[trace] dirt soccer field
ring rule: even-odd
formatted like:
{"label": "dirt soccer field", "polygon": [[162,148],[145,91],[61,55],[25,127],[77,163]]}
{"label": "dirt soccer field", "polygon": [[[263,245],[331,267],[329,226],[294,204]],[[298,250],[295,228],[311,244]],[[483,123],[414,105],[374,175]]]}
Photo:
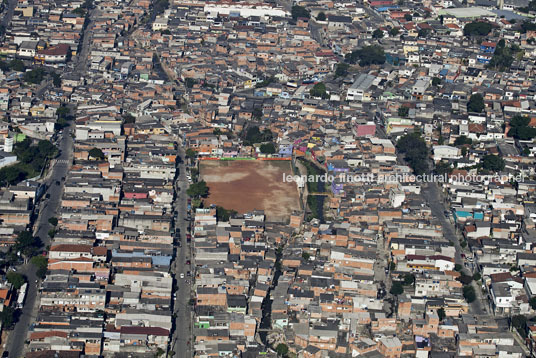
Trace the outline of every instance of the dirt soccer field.
{"label": "dirt soccer field", "polygon": [[264,210],[268,220],[273,221],[286,221],[292,211],[300,208],[299,201],[299,196],[296,183],[292,182],[283,182],[283,174],[292,174],[290,161],[201,161],[200,166],[200,177],[206,181],[210,191],[207,203],[221,206],[227,209],[233,209],[240,213],[244,213],[253,210]]}

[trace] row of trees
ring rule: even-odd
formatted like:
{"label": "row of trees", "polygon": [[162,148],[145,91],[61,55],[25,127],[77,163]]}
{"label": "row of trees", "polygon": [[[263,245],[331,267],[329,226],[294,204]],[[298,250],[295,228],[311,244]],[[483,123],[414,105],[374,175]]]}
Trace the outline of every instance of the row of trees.
{"label": "row of trees", "polygon": [[511,46],[506,46],[504,39],[501,39],[497,44],[492,58],[486,67],[501,71],[505,71],[509,69],[514,61],[514,57],[522,53],[522,52],[519,46],[515,44],[509,45]]}
{"label": "row of trees", "polygon": [[54,87],[59,88],[61,85],[61,80],[60,75],[53,71],[47,72],[44,68],[40,67],[31,70],[26,72],[27,68],[22,60],[18,59],[15,59],[8,62],[0,60],[0,69],[4,72],[10,71],[10,70],[18,72],[24,72],[23,78],[24,82],[34,84],[40,84],[47,74],[48,73],[52,78]]}
{"label": "row of trees", "polygon": [[386,59],[384,50],[381,46],[377,45],[371,45],[369,46],[364,46],[363,48],[355,50],[345,56],[345,61],[351,64],[359,63],[359,65],[363,67],[373,65],[381,65],[385,63]]}
{"label": "row of trees", "polygon": [[47,159],[53,158],[57,154],[57,149],[48,141],[42,140],[37,143],[37,145],[33,145],[31,140],[27,138],[26,139],[18,143],[14,146],[14,154],[16,154],[19,162],[16,164],[0,169],[0,185],[12,185],[24,180],[35,176],[40,173],[45,164]]}
{"label": "row of trees", "polygon": [[262,131],[261,132],[258,126],[250,126],[243,137],[244,145],[252,145],[258,143],[271,142],[273,139],[273,133],[267,128]]}
{"label": "row of trees", "polygon": [[399,152],[403,154],[406,161],[416,175],[421,175],[428,171],[428,158],[429,152],[425,142],[419,133],[413,132],[405,135],[400,138],[397,143],[396,146]]}
{"label": "row of trees", "polygon": [[479,21],[474,21],[465,25],[463,31],[465,36],[475,37],[476,36],[485,36],[489,34],[493,28],[491,24],[487,22]]}
{"label": "row of trees", "polygon": [[527,116],[516,115],[512,119],[509,124],[510,128],[507,134],[510,137],[521,140],[530,140],[536,137],[536,128],[529,126],[530,118]]}

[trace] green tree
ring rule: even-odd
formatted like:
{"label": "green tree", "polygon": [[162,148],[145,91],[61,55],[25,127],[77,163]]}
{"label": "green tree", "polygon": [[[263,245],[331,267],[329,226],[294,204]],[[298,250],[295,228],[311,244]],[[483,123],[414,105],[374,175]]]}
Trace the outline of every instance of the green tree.
{"label": "green tree", "polygon": [[470,146],[472,143],[472,139],[469,138],[464,135],[460,135],[462,136],[457,137],[454,143],[455,146],[465,145],[469,144]]}
{"label": "green tree", "polygon": [[185,81],[185,86],[188,88],[193,88],[193,86],[197,83],[199,82],[196,79],[192,78],[186,78]]}
{"label": "green tree", "polygon": [[413,18],[412,18],[411,14],[407,14],[407,12],[404,16],[404,19],[409,22],[410,20],[411,22]]}
{"label": "green tree", "polygon": [[384,34],[382,30],[381,29],[377,29],[372,33],[372,37],[376,39],[380,39],[383,38]]}
{"label": "green tree", "polygon": [[437,314],[439,318],[440,323],[442,321],[443,321],[446,316],[445,309],[442,307],[437,310]]}
{"label": "green tree", "polygon": [[45,74],[45,72],[43,68],[38,68],[24,73],[23,80],[28,83],[37,84],[41,83],[44,78]]}
{"label": "green tree", "polygon": [[217,220],[223,222],[227,222],[231,218],[237,214],[237,211],[233,210],[228,210],[220,206],[217,206],[216,208],[216,212]]}
{"label": "green tree", "polygon": [[393,281],[390,291],[390,294],[397,296],[402,294],[404,291],[404,289],[402,283],[399,281]]}
{"label": "green tree", "polygon": [[536,30],[536,23],[534,23],[529,20],[524,20],[526,21],[523,21],[520,27],[521,27],[521,31],[522,33],[526,33],[528,31],[532,31]]}
{"label": "green tree", "polygon": [[252,118],[256,120],[258,120],[262,119],[263,113],[262,109],[257,107],[253,109],[252,114]]}
{"label": "green tree", "polygon": [[187,190],[187,194],[190,196],[195,198],[200,197],[204,197],[208,196],[209,190],[209,189],[204,180],[202,180],[196,183],[192,183]]}
{"label": "green tree", "polygon": [[73,14],[77,15],[82,16],[82,17],[86,15],[86,10],[80,7],[77,8],[72,11]]}
{"label": "green tree", "polygon": [[475,301],[476,299],[476,295],[473,286],[469,285],[467,285],[463,287],[463,296],[469,304]]}
{"label": "green tree", "polygon": [[390,35],[393,36],[393,37],[398,35],[400,31],[399,30],[398,28],[392,28],[389,32]]}
{"label": "green tree", "polygon": [[293,5],[295,6],[292,6],[291,13],[293,20],[295,21],[299,18],[305,18],[309,19],[310,18],[310,14],[308,10],[305,7],[297,5]]}
{"label": "green tree", "polygon": [[406,286],[413,285],[415,281],[415,277],[414,275],[410,273],[406,273],[403,278],[403,284]]}
{"label": "green tree", "polygon": [[434,86],[438,86],[440,85],[442,81],[441,78],[437,77],[433,77],[432,80],[432,85]]}
{"label": "green tree", "polygon": [[306,252],[302,252],[302,257],[305,261],[309,261],[310,259],[310,254]]}
{"label": "green tree", "polygon": [[467,110],[468,112],[472,112],[481,113],[483,110],[485,106],[484,104],[484,100],[482,95],[478,93],[472,94],[467,104]]}
{"label": "green tree", "polygon": [[320,97],[324,99],[325,99],[329,98],[329,94],[327,93],[325,84],[321,82],[316,84],[313,87],[310,91],[310,95],[314,97]]}
{"label": "green tree", "polygon": [[197,153],[194,149],[190,148],[188,148],[185,152],[186,157],[190,159],[192,159],[196,158],[197,154]]}
{"label": "green tree", "polygon": [[123,120],[125,124],[134,123],[136,118],[132,115],[129,113],[124,113],[122,116]]}
{"label": "green tree", "polygon": [[288,353],[289,350],[287,345],[282,343],[281,343],[277,345],[275,350],[278,355],[278,356],[285,357]]}
{"label": "green tree", "polygon": [[70,115],[70,110],[68,107],[64,106],[60,106],[56,111],[56,115],[60,118],[65,118]]}
{"label": "green tree", "polygon": [[93,148],[89,150],[89,156],[92,158],[101,160],[104,159],[105,156],[102,150],[98,148]]}
{"label": "green tree", "polygon": [[489,154],[488,154],[483,157],[482,162],[482,167],[483,169],[495,172],[499,172],[503,170],[505,166],[505,163],[503,159],[497,155]]}
{"label": "green tree", "polygon": [[48,219],[48,221],[51,225],[56,226],[58,225],[58,219],[56,217],[52,217]]}
{"label": "green tree", "polygon": [[270,77],[266,78],[262,81],[257,83],[255,86],[257,88],[261,88],[266,87],[272,83],[276,82],[277,81],[275,77]]}
{"label": "green tree", "polygon": [[473,280],[475,281],[479,281],[481,278],[481,274],[478,272],[476,272],[473,276]]}
{"label": "green tree", "polygon": [[267,143],[261,144],[260,149],[261,153],[266,154],[272,154],[276,153],[276,149],[274,144],[271,142]]}
{"label": "green tree", "polygon": [[90,149],[89,152],[89,156],[92,158],[101,160],[105,158],[105,156],[102,150],[94,147],[95,148]]}
{"label": "green tree", "polygon": [[429,35],[430,34],[430,30],[428,29],[419,29],[418,33],[418,37],[423,38],[427,38]]}
{"label": "green tree", "polygon": [[48,259],[44,256],[40,255],[39,255],[32,257],[30,261],[36,268],[37,269],[36,274],[39,278],[44,278],[46,275],[48,264]]}
{"label": "green tree", "polygon": [[523,53],[521,49],[518,45],[514,44],[510,46],[506,46],[505,40],[501,39],[497,44],[492,58],[486,67],[501,71],[508,71],[514,61],[514,58],[520,55],[522,56]]}
{"label": "green tree", "polygon": [[54,72],[52,72],[52,78],[54,87],[58,88],[61,87],[61,83],[62,83],[60,75]]}
{"label": "green tree", "polygon": [[15,321],[15,310],[13,307],[9,306],[5,306],[0,314],[2,325],[3,328],[7,328],[7,329],[11,328]]}
{"label": "green tree", "polygon": [[534,296],[530,298],[529,303],[532,309],[535,310],[536,310],[536,296]]}
{"label": "green tree", "polygon": [[404,118],[408,117],[409,113],[409,107],[405,106],[400,106],[398,109],[397,113],[399,117],[403,117]]}
{"label": "green tree", "polygon": [[473,277],[472,276],[466,275],[463,272],[462,275],[457,279],[464,285],[468,285],[473,281]]}
{"label": "green tree", "polygon": [[247,129],[246,134],[244,140],[244,144],[247,145],[252,145],[256,143],[260,143],[272,141],[273,137],[273,135],[271,131],[267,128],[265,129],[261,132],[258,126],[251,126]]}
{"label": "green tree", "polygon": [[20,72],[25,72],[26,68],[27,67],[23,64],[25,63],[19,59],[15,59],[10,62],[10,67],[13,71]]}
{"label": "green tree", "polygon": [[416,175],[420,175],[424,173],[428,170],[428,149],[424,140],[419,133],[413,132],[415,133],[409,133],[405,135],[399,139],[396,146],[400,153],[405,154],[405,159]]}
{"label": "green tree", "polygon": [[341,77],[345,77],[347,75],[349,67],[349,65],[345,63],[339,63],[336,65],[335,72],[335,78]]}
{"label": "green tree", "polygon": [[6,276],[8,282],[13,285],[14,288],[18,290],[25,283],[25,279],[24,276],[18,273],[14,272],[8,272]]}
{"label": "green tree", "polygon": [[464,26],[464,35],[473,37],[476,36],[485,36],[489,34],[491,32],[492,26],[491,24],[487,22],[478,21],[474,21],[470,23],[469,23]]}
{"label": "green tree", "polygon": [[0,70],[3,72],[7,72],[11,69],[10,68],[9,64],[2,60],[0,60]]}
{"label": "green tree", "polygon": [[39,238],[35,237],[28,231],[23,231],[18,234],[16,241],[14,247],[13,245],[15,251],[20,251],[23,255],[28,256],[33,256],[42,245],[42,244]]}
{"label": "green tree", "polygon": [[526,333],[527,327],[527,320],[525,316],[523,315],[516,315],[511,318],[511,322],[512,326],[516,329],[521,336],[521,337],[526,338],[527,336],[527,331]]}
{"label": "green tree", "polygon": [[513,137],[517,139],[524,140],[530,140],[536,137],[536,128],[529,126],[530,118],[526,116],[516,115],[511,120],[509,124],[510,128],[507,134],[509,137]]}
{"label": "green tree", "polygon": [[454,270],[458,272],[460,272],[463,268],[464,267],[460,264],[455,264]]}
{"label": "green tree", "polygon": [[384,64],[386,59],[384,51],[382,47],[378,45],[373,45],[369,46],[364,46],[363,48],[355,50],[345,56],[346,61],[352,64],[358,63],[362,67],[373,65],[380,65]]}
{"label": "green tree", "polygon": [[38,143],[37,147],[41,156],[50,158],[54,157],[57,153],[57,148],[49,141],[44,140],[40,140]]}
{"label": "green tree", "polygon": [[317,20],[320,21],[326,21],[326,16],[324,12],[320,12],[317,17]]}
{"label": "green tree", "polygon": [[435,172],[439,175],[450,174],[453,170],[453,169],[450,164],[451,163],[441,161],[435,164]]}

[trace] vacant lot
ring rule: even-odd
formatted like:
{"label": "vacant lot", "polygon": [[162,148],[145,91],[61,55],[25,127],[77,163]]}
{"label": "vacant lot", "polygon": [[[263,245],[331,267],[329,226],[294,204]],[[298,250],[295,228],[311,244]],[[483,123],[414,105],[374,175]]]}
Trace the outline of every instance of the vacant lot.
{"label": "vacant lot", "polygon": [[202,179],[206,181],[210,189],[210,193],[207,200],[208,204],[214,204],[243,213],[253,210],[264,210],[268,220],[275,221],[286,221],[292,211],[300,208],[299,199],[296,183],[292,182],[283,182],[283,174],[292,174],[290,161],[202,161],[200,165],[200,174]]}

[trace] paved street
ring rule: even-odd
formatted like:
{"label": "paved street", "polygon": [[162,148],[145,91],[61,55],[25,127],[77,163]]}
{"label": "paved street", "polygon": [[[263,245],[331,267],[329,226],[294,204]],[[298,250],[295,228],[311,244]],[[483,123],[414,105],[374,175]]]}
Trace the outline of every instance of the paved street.
{"label": "paved street", "polygon": [[[456,250],[455,259],[455,263],[462,265],[464,268],[464,259],[462,259],[461,254],[463,250],[460,245],[459,240],[455,232],[455,229],[451,222],[445,217],[444,211],[447,209],[441,196],[437,183],[428,183],[422,187],[422,194],[428,203],[432,211],[432,213],[439,221],[442,228],[445,238],[452,242]],[[482,296],[481,289],[474,280],[472,284],[477,296],[476,300],[470,304],[473,313],[480,315],[486,313],[485,305],[482,305]]]}
{"label": "paved street", "polygon": [[[49,194],[50,198],[41,200],[39,216],[35,225],[36,229],[33,234],[39,237],[46,248],[50,243],[48,232],[51,227],[47,219],[55,216],[61,200],[61,195],[63,188],[63,183],[61,178],[66,176],[72,160],[73,140],[70,135],[71,127],[65,127],[63,134],[60,138],[59,145],[61,152],[60,156],[56,159],[56,163],[51,163],[51,168],[44,182],[47,188],[45,195]],[[23,357],[24,343],[28,334],[28,330],[30,325],[36,317],[38,300],[35,269],[33,265],[29,263],[19,267],[18,272],[27,276],[28,282],[28,291],[26,301],[19,320],[14,329],[9,335],[6,343],[5,350],[10,352],[9,357]],[[59,185],[56,185],[56,181],[59,181]]]}
{"label": "paved street", "polygon": [[[455,263],[465,267],[461,254],[463,250],[460,245],[459,240],[455,232],[455,229],[452,223],[446,218],[445,213],[449,209],[445,204],[438,187],[437,183],[427,183],[422,186],[422,195],[427,202],[431,209],[433,216],[436,217],[443,229],[443,233],[445,238],[453,243],[455,248]],[[481,287],[473,280],[472,285],[478,298],[470,304],[473,313],[479,315],[486,314],[487,303],[482,304],[482,294]],[[377,133],[380,138],[388,138],[383,128],[377,125]]]}
{"label": "paved street", "polygon": [[9,0],[7,3],[7,7],[3,14],[2,13],[2,18],[0,21],[0,25],[5,26],[3,27],[7,28],[14,14],[14,11],[16,6],[18,2],[17,0]]}
{"label": "paved street", "polygon": [[89,52],[90,48],[90,42],[92,35],[93,17],[97,15],[97,10],[91,10],[89,14],[89,19],[82,36],[82,43],[78,54],[75,63],[73,72],[79,74],[84,74],[87,69],[87,65]]}
{"label": "paved street", "polygon": [[[193,278],[186,276],[187,271],[191,271],[186,261],[191,259],[190,252],[190,244],[188,244],[186,239],[187,227],[186,215],[187,211],[187,199],[186,190],[188,187],[188,182],[186,176],[186,167],[183,161],[185,157],[183,148],[179,148],[179,154],[182,159],[179,165],[179,175],[176,184],[177,194],[175,202],[175,211],[179,213],[176,219],[175,230],[179,230],[180,234],[181,248],[176,245],[177,251],[177,256],[172,266],[178,286],[177,297],[174,307],[175,315],[176,313],[175,328],[171,345],[171,350],[175,353],[175,357],[184,358],[189,358],[193,355],[191,349],[193,343],[191,337],[191,320],[192,308],[189,304],[191,293],[191,286]],[[179,278],[181,273],[185,275],[184,279]],[[189,284],[185,283],[187,279],[191,282]]]}

